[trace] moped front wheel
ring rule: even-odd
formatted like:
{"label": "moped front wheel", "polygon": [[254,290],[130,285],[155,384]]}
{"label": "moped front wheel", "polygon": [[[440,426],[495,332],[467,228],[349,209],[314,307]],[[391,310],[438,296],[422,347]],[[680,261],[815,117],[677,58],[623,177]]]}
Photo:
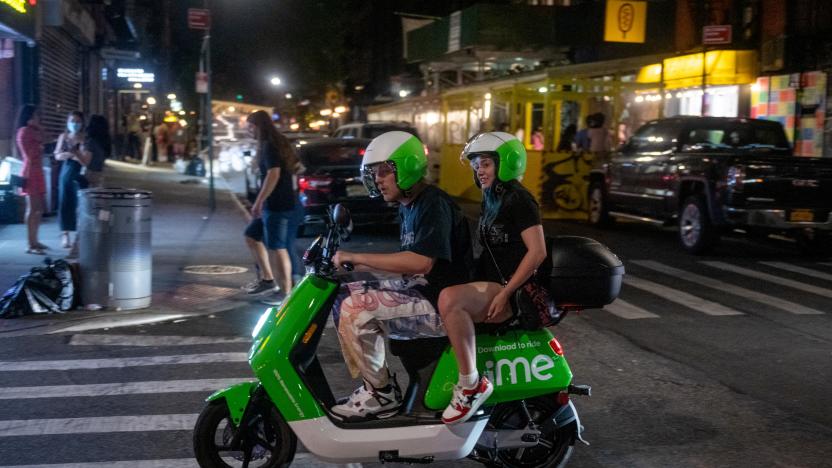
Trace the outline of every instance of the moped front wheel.
{"label": "moped front wheel", "polygon": [[[194,431],[194,449],[197,462],[201,468],[234,468],[239,467],[262,468],[279,468],[288,467],[293,460],[297,444],[296,436],[273,406],[262,414],[250,416],[238,426],[233,423],[226,402],[221,399],[209,403],[203,410],[196,423]],[[235,436],[238,436],[235,444]]]}

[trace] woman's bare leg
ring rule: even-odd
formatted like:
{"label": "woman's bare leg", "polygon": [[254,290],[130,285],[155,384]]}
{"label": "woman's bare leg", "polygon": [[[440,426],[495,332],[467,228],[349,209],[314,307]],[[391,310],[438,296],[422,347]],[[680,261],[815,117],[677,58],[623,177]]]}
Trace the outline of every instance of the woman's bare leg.
{"label": "woman's bare leg", "polygon": [[245,236],[245,241],[256,263],[260,269],[261,277],[262,280],[270,281],[274,279],[268,252],[263,243],[247,236]]}
{"label": "woman's bare leg", "polygon": [[292,289],[292,275],[291,260],[287,249],[278,249],[273,251],[274,263],[274,269],[275,279],[278,285],[284,293],[289,294]]}
{"label": "woman's bare leg", "polygon": [[[476,345],[474,324],[484,322],[492,299],[503,289],[499,284],[490,282],[476,282],[448,287],[440,293],[438,304],[439,312],[443,319],[443,323],[457,360],[460,374],[469,375],[476,372]],[[511,314],[510,305],[494,320],[498,322],[508,319]]]}
{"label": "woman's bare leg", "polygon": [[27,196],[27,207],[25,216],[25,220],[27,225],[27,231],[28,243],[30,248],[37,248],[40,244],[38,238],[38,234],[44,207],[44,198],[43,194],[31,194]]}

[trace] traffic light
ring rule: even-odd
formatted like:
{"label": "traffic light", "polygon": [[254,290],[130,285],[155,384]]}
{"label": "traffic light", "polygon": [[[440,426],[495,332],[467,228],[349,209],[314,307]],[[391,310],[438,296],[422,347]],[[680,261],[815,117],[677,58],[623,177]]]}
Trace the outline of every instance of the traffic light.
{"label": "traffic light", "polygon": [[242,101],[243,101],[244,96],[241,94],[237,94],[236,96],[236,100],[241,102]]}

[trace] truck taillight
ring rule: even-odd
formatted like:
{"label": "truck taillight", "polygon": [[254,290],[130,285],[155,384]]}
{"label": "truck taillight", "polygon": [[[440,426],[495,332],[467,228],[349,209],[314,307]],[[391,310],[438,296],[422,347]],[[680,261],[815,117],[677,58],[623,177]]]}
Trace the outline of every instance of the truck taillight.
{"label": "truck taillight", "polygon": [[743,190],[744,181],[746,177],[745,168],[741,165],[736,165],[729,167],[726,178],[726,182],[729,188],[736,192],[739,192]]}

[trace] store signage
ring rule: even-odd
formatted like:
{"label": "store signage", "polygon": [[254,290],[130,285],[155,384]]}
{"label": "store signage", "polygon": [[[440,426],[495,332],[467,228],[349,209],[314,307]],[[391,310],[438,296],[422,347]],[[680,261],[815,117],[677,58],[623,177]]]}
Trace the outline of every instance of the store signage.
{"label": "store signage", "polygon": [[645,34],[647,10],[647,1],[607,0],[606,7],[604,40],[608,42],[645,43]]}
{"label": "store signage", "polygon": [[125,79],[129,82],[134,83],[153,83],[155,80],[155,74],[147,72],[143,69],[139,68],[117,68],[117,78]]}
{"label": "store signage", "polygon": [[454,52],[460,50],[461,44],[461,11],[456,11],[451,14],[449,28],[448,53]]}
{"label": "store signage", "polygon": [[14,10],[20,13],[24,14],[28,12],[27,6],[33,7],[37,5],[37,0],[0,0],[0,4],[5,4],[9,6]]}
{"label": "store signage", "polygon": [[702,41],[704,45],[718,45],[731,44],[732,40],[732,25],[713,25],[711,26],[705,26],[703,29]]}
{"label": "store signage", "polygon": [[208,9],[188,8],[188,25],[189,29],[200,30],[210,30],[211,20],[210,12]]}

